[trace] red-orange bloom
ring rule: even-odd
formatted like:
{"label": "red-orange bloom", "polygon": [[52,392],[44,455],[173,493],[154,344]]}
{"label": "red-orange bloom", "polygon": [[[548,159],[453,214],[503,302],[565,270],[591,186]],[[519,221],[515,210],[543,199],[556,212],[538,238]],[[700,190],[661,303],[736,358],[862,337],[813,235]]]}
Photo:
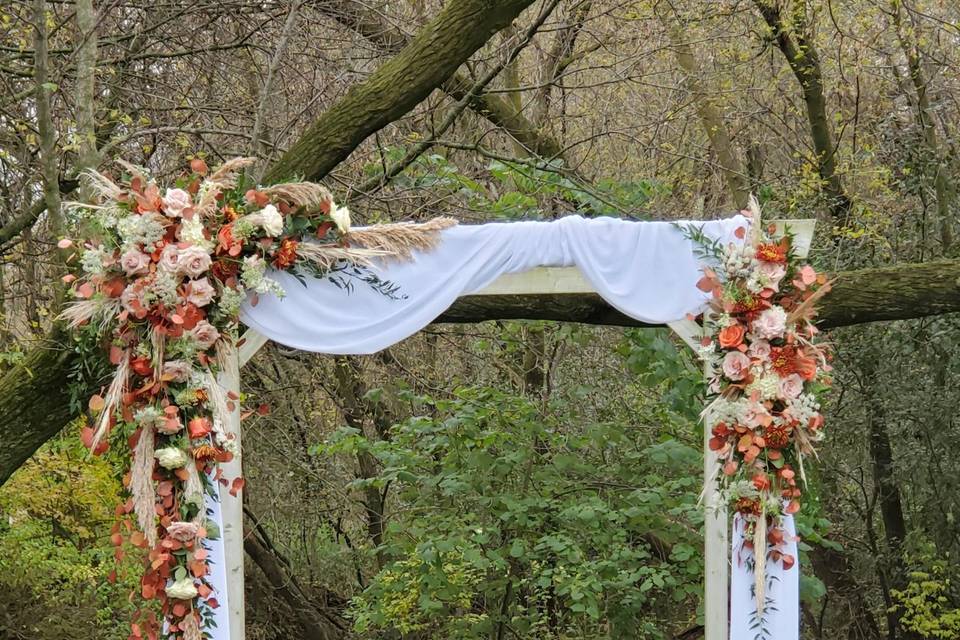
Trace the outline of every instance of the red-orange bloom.
{"label": "red-orange bloom", "polygon": [[234,237],[232,233],[232,224],[226,224],[218,232],[218,241],[217,254],[225,253],[231,256],[235,256],[239,255],[242,249],[242,242]]}
{"label": "red-orange bloom", "polygon": [[279,248],[275,254],[272,262],[274,267],[281,270],[286,269],[293,265],[297,259],[297,250],[298,242],[291,238],[286,238],[282,240]]}
{"label": "red-orange bloom", "polygon": [[817,369],[816,359],[804,355],[802,351],[793,345],[787,345],[783,347],[773,347],[770,354],[771,366],[782,378],[791,374],[796,373],[806,380],[811,380],[816,377]]}
{"label": "red-orange bloom", "polygon": [[757,245],[756,254],[757,259],[768,262],[783,264],[787,262],[789,250],[789,239],[784,237],[781,241],[775,244],[771,243],[761,244]]}

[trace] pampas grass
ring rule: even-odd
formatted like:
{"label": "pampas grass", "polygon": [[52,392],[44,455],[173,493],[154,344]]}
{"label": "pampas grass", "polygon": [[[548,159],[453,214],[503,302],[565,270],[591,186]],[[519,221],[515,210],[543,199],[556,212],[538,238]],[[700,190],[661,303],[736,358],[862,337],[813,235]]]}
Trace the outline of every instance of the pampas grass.
{"label": "pampas grass", "polygon": [[95,196],[102,202],[119,200],[125,192],[125,191],[110,179],[97,171],[93,169],[87,169],[81,172],[81,179],[85,181],[86,185]]}
{"label": "pampas grass", "polygon": [[329,270],[341,261],[345,261],[359,266],[372,267],[374,259],[394,257],[396,256],[388,251],[372,249],[345,247],[334,245],[321,245],[304,242],[297,245],[297,255],[302,259],[312,263],[322,270]]}
{"label": "pampas grass", "polygon": [[122,355],[120,362],[115,371],[113,379],[109,387],[104,401],[104,405],[100,414],[97,425],[91,439],[90,450],[94,451],[108,430],[111,418],[128,386],[130,370],[129,353],[125,351]]}
{"label": "pampas grass", "polygon": [[439,232],[456,225],[458,220],[448,217],[438,217],[423,223],[404,222],[374,225],[369,227],[353,229],[346,234],[346,238],[349,242],[361,245],[368,250],[380,251],[389,256],[401,259],[410,259],[414,250],[427,251],[435,247],[439,241]]}
{"label": "pampas grass", "polygon": [[296,206],[311,207],[318,207],[325,202],[333,203],[333,198],[330,192],[321,185],[309,182],[296,182],[294,183],[283,183],[264,188],[262,192],[273,198],[284,200]]}
{"label": "pampas grass", "polygon": [[250,157],[238,157],[227,161],[214,170],[206,180],[206,182],[214,184],[225,190],[233,189],[237,183],[237,174],[243,169],[252,165],[256,162],[256,158]]}
{"label": "pampas grass", "polygon": [[155,507],[156,499],[154,483],[152,478],[155,462],[154,456],[155,442],[155,437],[152,426],[148,425],[141,428],[137,443],[134,448],[131,468],[130,487],[134,511],[139,526],[151,548],[157,544],[156,512]]}
{"label": "pampas grass", "polygon": [[98,332],[102,333],[114,320],[121,308],[121,301],[117,298],[95,298],[75,301],[68,304],[63,312],[59,315],[58,320],[66,321],[69,328],[75,329],[87,322],[96,321]]}

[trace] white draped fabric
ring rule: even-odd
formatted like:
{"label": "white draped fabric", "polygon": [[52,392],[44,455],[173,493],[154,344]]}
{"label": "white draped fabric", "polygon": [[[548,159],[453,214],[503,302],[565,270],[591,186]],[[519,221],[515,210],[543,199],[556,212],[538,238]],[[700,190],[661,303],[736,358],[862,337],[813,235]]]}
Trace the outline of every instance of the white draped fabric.
{"label": "white draped fabric", "polygon": [[[263,295],[255,305],[248,301],[241,310],[241,321],[273,341],[296,349],[329,354],[370,354],[397,343],[427,326],[459,297],[481,291],[502,275],[526,271],[539,266],[578,267],[601,297],[624,314],[647,323],[667,323],[701,311],[709,296],[695,286],[702,274],[694,243],[676,225],[700,227],[704,235],[723,243],[739,242],[734,232],[750,223],[742,216],[710,222],[633,222],[616,219],[573,216],[550,222],[520,222],[457,226],[443,231],[440,244],[430,252],[416,252],[411,261],[377,264],[376,275],[399,286],[396,296],[388,297],[357,280],[349,292],[327,279],[307,278],[306,287],[289,273],[271,272],[287,293],[283,299]],[[777,601],[769,606],[764,619],[768,636],[759,635],[753,619],[752,574],[740,557],[742,534],[735,526],[733,537],[731,640],[753,640],[758,637],[785,640],[798,639],[798,567],[786,572],[771,562],[768,571],[775,579],[768,595]],[[227,639],[227,605],[221,598],[214,640]],[[219,594],[226,598],[225,575],[215,572],[212,579]],[[796,542],[791,542],[785,551],[796,556]],[[793,533],[793,518],[788,518],[788,530]]]}
{"label": "white draped fabric", "polygon": [[[627,315],[644,322],[659,323],[682,319],[688,313],[700,310],[708,296],[694,286],[701,276],[693,244],[672,222],[634,222],[608,218],[587,219],[573,215],[551,222],[526,222],[461,225],[443,231],[441,243],[433,251],[416,253],[413,260],[380,265],[376,274],[399,285],[400,300],[387,297],[358,281],[348,294],[328,280],[308,278],[306,287],[288,273],[272,273],[287,293],[283,299],[262,295],[256,307],[248,302],[241,311],[241,321],[277,343],[302,350],[333,354],[371,354],[413,335],[434,320],[460,296],[478,292],[504,274],[523,272],[539,266],[578,266],[604,300]],[[707,236],[724,242],[735,241],[734,230],[747,225],[746,218],[738,216],[726,220],[679,223],[701,227]]]}
{"label": "white draped fabric", "polygon": [[[785,571],[780,562],[768,562],[766,566],[766,596],[767,606],[761,618],[755,616],[756,606],[754,596],[754,575],[748,562],[752,560],[752,551],[743,547],[743,519],[738,513],[733,519],[731,566],[731,586],[730,603],[731,607],[730,640],[796,640],[799,636],[799,561]],[[788,541],[779,548],[782,552],[798,559],[794,520],[791,514],[783,518]]]}

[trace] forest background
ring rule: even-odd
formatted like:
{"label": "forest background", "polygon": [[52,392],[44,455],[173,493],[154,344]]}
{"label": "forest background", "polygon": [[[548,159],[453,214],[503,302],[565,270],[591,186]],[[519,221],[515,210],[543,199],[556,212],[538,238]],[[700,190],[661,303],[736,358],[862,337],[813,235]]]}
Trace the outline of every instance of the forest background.
{"label": "forest background", "polygon": [[[350,205],[356,223],[453,215],[464,222],[553,218],[574,212],[639,219],[711,218],[733,213],[755,192],[769,217],[819,219],[812,257],[819,270],[854,274],[826,304],[855,306],[834,331],[836,382],[828,401],[828,431],[801,516],[803,638],[960,638],[959,340],[958,296],[957,181],[960,176],[960,7],[950,0],[669,0],[632,2],[573,0],[248,1],[31,0],[0,5],[0,477],[0,637],[23,639],[127,638],[138,571],[131,556],[116,566],[110,532],[120,494],[121,461],[112,454],[91,460],[79,441],[84,394],[75,349],[54,321],[62,301],[57,240],[69,231],[61,201],[83,196],[78,173],[120,157],[172,178],[195,153],[213,163],[239,154],[259,157],[255,180],[299,176],[322,181]],[[551,307],[547,320],[441,324],[370,358],[332,358],[268,346],[243,370],[244,403],[255,412],[244,421],[248,637],[255,639],[700,638],[701,560],[701,376],[693,356],[664,329],[617,328],[554,321],[605,318],[585,302]],[[496,318],[498,308],[471,308],[458,318]]]}

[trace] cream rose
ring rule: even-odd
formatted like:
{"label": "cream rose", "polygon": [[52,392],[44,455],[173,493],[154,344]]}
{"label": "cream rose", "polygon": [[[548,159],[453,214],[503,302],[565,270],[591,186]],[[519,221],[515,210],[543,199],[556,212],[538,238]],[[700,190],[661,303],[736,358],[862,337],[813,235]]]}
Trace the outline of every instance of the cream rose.
{"label": "cream rose", "polygon": [[188,461],[188,456],[182,449],[175,447],[165,447],[156,450],[154,454],[161,466],[169,470],[185,467]]}
{"label": "cream rose", "polygon": [[191,600],[197,597],[198,591],[194,583],[193,579],[188,577],[173,582],[165,587],[166,595],[170,598],[184,600]]}
{"label": "cream rose", "polygon": [[195,278],[205,273],[210,267],[212,262],[209,254],[203,248],[196,246],[190,246],[180,251],[179,256],[179,271],[190,277]]}
{"label": "cream rose", "polygon": [[132,249],[122,254],[120,261],[120,265],[128,277],[131,276],[142,274],[147,272],[150,261],[150,256],[138,250]]}
{"label": "cream rose", "polygon": [[786,329],[786,323],[787,315],[783,308],[775,306],[763,311],[753,323],[752,328],[754,334],[757,338],[769,340],[770,339],[782,338]]}
{"label": "cream rose", "polygon": [[208,349],[216,342],[220,335],[217,329],[212,325],[206,321],[200,321],[189,333],[201,349]]}
{"label": "cream rose", "polygon": [[350,213],[347,207],[340,207],[333,203],[329,216],[336,225],[341,234],[345,234],[349,232],[351,225]]}
{"label": "cream rose", "polygon": [[216,294],[215,288],[210,283],[206,277],[188,282],[189,291],[185,301],[200,307],[206,306],[212,301]]}
{"label": "cream rose", "polygon": [[779,387],[780,396],[785,400],[798,398],[803,390],[804,380],[797,374],[791,374],[780,380]]}
{"label": "cream rose", "polygon": [[274,205],[268,203],[259,213],[260,224],[267,236],[271,237],[275,237],[281,234],[283,230],[284,221],[283,217]]}
{"label": "cream rose", "polygon": [[749,371],[751,364],[751,360],[746,355],[739,351],[728,351],[722,362],[722,369],[725,376],[730,380],[737,381],[744,379]]}
{"label": "cream rose", "polygon": [[189,209],[192,205],[191,199],[189,193],[181,189],[168,189],[162,199],[163,208],[166,216],[177,218],[183,216],[187,209]]}

